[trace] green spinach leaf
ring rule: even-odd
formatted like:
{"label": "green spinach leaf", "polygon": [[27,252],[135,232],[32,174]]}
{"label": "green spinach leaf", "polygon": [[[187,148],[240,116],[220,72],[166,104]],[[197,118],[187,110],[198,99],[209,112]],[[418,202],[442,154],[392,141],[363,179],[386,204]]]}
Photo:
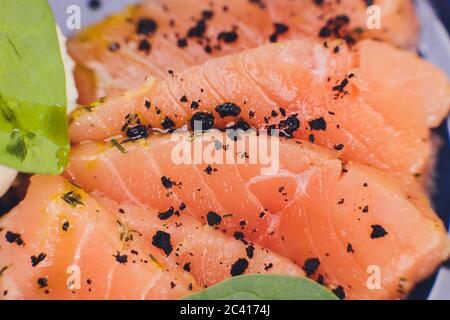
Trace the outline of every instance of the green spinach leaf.
{"label": "green spinach leaf", "polygon": [[309,279],[304,277],[299,277],[275,275],[261,275],[256,274],[252,275],[245,275],[231,278],[211,287],[183,298],[183,300],[338,300],[336,296],[324,287]]}
{"label": "green spinach leaf", "polygon": [[62,172],[67,161],[69,146],[66,113],[66,100],[64,66],[60,54],[54,18],[50,8],[46,0],[1,0],[0,5],[0,163],[23,172],[56,174]]}

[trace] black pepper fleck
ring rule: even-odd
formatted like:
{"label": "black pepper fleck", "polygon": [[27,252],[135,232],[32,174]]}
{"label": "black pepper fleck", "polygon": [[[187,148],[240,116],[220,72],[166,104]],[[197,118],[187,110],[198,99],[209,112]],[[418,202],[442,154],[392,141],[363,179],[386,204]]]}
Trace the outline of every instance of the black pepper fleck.
{"label": "black pepper fleck", "polygon": [[234,117],[238,116],[241,112],[241,108],[235,104],[230,102],[225,102],[227,103],[224,103],[215,107],[216,112],[218,112],[221,118],[224,118],[228,116],[234,116]]}
{"label": "black pepper fleck", "polygon": [[231,271],[230,272],[231,276],[238,276],[243,274],[248,267],[249,263],[247,259],[243,258],[239,258],[231,267]]}
{"label": "black pepper fleck", "polygon": [[215,127],[214,126],[215,121],[214,117],[211,113],[207,112],[196,112],[192,117],[190,121],[190,125],[192,129],[198,131],[205,130],[209,130]]}
{"label": "black pepper fleck", "polygon": [[370,236],[372,240],[373,239],[381,238],[387,235],[389,233],[380,225],[371,225],[372,231]]}
{"label": "black pepper fleck", "polygon": [[156,247],[163,250],[166,255],[168,257],[173,250],[173,248],[171,242],[171,238],[170,234],[163,231],[157,231],[155,235],[153,236],[152,240],[152,244]]}
{"label": "black pepper fleck", "polygon": [[209,211],[207,215],[207,221],[209,226],[213,226],[218,225],[220,224],[222,220],[221,216],[216,213],[212,211]]}
{"label": "black pepper fleck", "polygon": [[317,258],[309,258],[311,259],[307,259],[304,263],[303,269],[308,277],[312,276],[317,270],[320,265],[320,260]]}
{"label": "black pepper fleck", "polygon": [[31,261],[32,267],[35,267],[36,266],[46,258],[46,254],[44,253],[40,253],[37,257],[33,255],[32,257],[31,255]]}

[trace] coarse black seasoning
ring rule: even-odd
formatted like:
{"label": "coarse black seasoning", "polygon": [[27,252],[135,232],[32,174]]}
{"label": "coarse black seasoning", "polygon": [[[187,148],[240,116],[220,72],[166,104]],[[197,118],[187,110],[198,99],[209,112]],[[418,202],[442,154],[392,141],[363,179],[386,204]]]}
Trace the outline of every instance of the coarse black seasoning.
{"label": "coarse black seasoning", "polygon": [[313,130],[320,131],[318,130],[326,131],[326,122],[324,118],[322,117],[309,121],[309,125],[311,130]]}
{"label": "coarse black seasoning", "polygon": [[230,273],[232,277],[242,275],[248,267],[249,263],[247,259],[243,258],[239,258],[231,267]]}
{"label": "coarse black seasoning", "polygon": [[355,39],[352,36],[346,29],[350,22],[350,18],[345,15],[338,15],[338,16],[327,19],[326,25],[321,28],[319,32],[319,37],[324,38],[332,37],[345,40],[347,44],[352,45],[355,43]]}
{"label": "coarse black seasoning", "polygon": [[209,226],[215,226],[220,224],[222,220],[222,217],[216,213],[212,211],[209,211],[207,214],[207,222]]}
{"label": "coarse black seasoning", "polygon": [[211,165],[209,165],[205,168],[204,173],[205,171],[208,175],[212,175],[213,172],[217,172],[219,170],[216,168],[212,168]]}
{"label": "coarse black seasoning", "polygon": [[48,281],[47,277],[43,276],[45,277],[42,277],[38,278],[37,283],[39,287],[40,288],[44,288],[48,286]]}
{"label": "coarse black seasoning", "polygon": [[332,291],[339,299],[344,300],[346,296],[345,292],[343,287],[339,285],[340,286],[338,286],[334,289]]}
{"label": "coarse black seasoning", "polygon": [[344,91],[345,87],[348,85],[349,81],[346,77],[345,79],[344,79],[337,85],[333,87],[333,91],[345,92]]}
{"label": "coarse black seasoning", "polygon": [[31,255],[31,261],[32,267],[35,267],[36,266],[46,258],[46,254],[44,253],[40,253],[37,257],[33,255],[32,257]]}
{"label": "coarse black seasoning", "polygon": [[203,36],[206,31],[206,21],[205,19],[201,19],[196,22],[195,26],[191,27],[188,31],[187,36],[189,38],[195,38],[195,37],[199,38],[203,37]]}
{"label": "coarse black seasoning", "polygon": [[215,119],[213,115],[211,113],[207,112],[198,112],[194,113],[190,121],[191,130],[192,129],[197,131],[208,130],[214,128]]}
{"label": "coarse black seasoning", "polygon": [[269,264],[264,264],[264,270],[267,271],[269,271],[272,267],[273,269],[273,263],[267,263]]}
{"label": "coarse black seasoning", "polygon": [[157,231],[155,235],[153,236],[152,240],[152,244],[156,247],[163,250],[166,255],[168,257],[173,250],[173,247],[171,243],[171,236],[170,234],[163,231]]}
{"label": "coarse black seasoning", "polygon": [[316,282],[320,284],[321,285],[325,285],[325,279],[323,275],[319,275],[317,278]]}
{"label": "coarse black seasoning", "polygon": [[215,107],[215,110],[218,114],[219,112],[220,117],[223,118],[230,116],[234,116],[234,117],[238,116],[241,112],[241,108],[235,104],[230,102],[225,102],[227,103],[224,103]]}
{"label": "coarse black seasoning", "polygon": [[286,24],[280,23],[274,23],[274,27],[275,29],[273,33],[271,34],[269,38],[270,42],[277,42],[278,40],[278,36],[288,32],[289,28]]}
{"label": "coarse black seasoning", "polygon": [[380,225],[371,225],[372,231],[370,236],[372,240],[373,239],[381,238],[387,235],[389,233]]}
{"label": "coarse black seasoning", "polygon": [[126,130],[126,135],[129,140],[136,140],[144,138],[147,138],[149,134],[148,133],[147,127],[141,124],[135,126],[129,127]]}
{"label": "coarse black seasoning", "polygon": [[7,231],[5,235],[5,239],[10,243],[15,243],[20,246],[23,245],[24,245],[24,241],[22,239],[20,234],[19,233],[15,233],[10,231]]}
{"label": "coarse black seasoning", "polygon": [[183,269],[188,272],[192,271],[191,270],[190,262],[188,262],[183,265]]}
{"label": "coarse black seasoning", "polygon": [[317,270],[320,265],[320,260],[317,258],[309,258],[311,259],[307,259],[304,263],[303,269],[308,277],[312,276]]}
{"label": "coarse black seasoning", "polygon": [[68,231],[69,227],[70,227],[70,223],[68,221],[64,221],[62,225],[62,230],[64,231]]}
{"label": "coarse black seasoning", "polygon": [[138,50],[141,51],[145,52],[147,55],[151,50],[151,46],[150,42],[147,39],[143,39],[139,42],[138,46]]}
{"label": "coarse black seasoning", "polygon": [[295,132],[299,129],[300,125],[300,121],[297,116],[297,114],[292,114],[294,115],[290,115],[287,119],[280,121],[279,125],[279,129],[286,137],[291,138],[292,138]]}
{"label": "coarse black seasoning", "polygon": [[173,216],[173,215],[177,213],[172,206],[167,211],[163,212],[159,212],[158,214],[158,218],[161,220],[166,220]]}
{"label": "coarse black seasoning", "polygon": [[173,187],[173,186],[177,184],[169,178],[165,176],[163,176],[162,178],[161,176],[161,181],[163,186],[167,189],[169,189]]}
{"label": "coarse black seasoning", "polygon": [[137,26],[137,33],[139,34],[146,35],[150,35],[155,32],[157,28],[157,24],[153,19],[147,18],[143,18],[139,20]]}
{"label": "coarse black seasoning", "polygon": [[175,127],[175,122],[174,124],[173,120],[166,116],[161,123],[162,127],[167,130],[167,129],[171,129]]}
{"label": "coarse black seasoning", "polygon": [[177,46],[181,48],[183,48],[187,47],[188,43],[186,38],[181,38],[177,40]]}
{"label": "coarse black seasoning", "polygon": [[246,247],[246,253],[248,258],[252,259],[254,255],[254,251],[255,249],[253,245],[249,245],[251,246]]}
{"label": "coarse black seasoning", "polygon": [[243,240],[244,238],[244,234],[240,231],[235,231],[233,235],[236,240]]}
{"label": "coarse black seasoning", "polygon": [[116,255],[114,255],[112,256],[116,258],[115,259],[118,263],[122,264],[126,264],[128,261],[128,256],[126,255],[121,255],[118,251]]}
{"label": "coarse black seasoning", "polygon": [[353,247],[351,243],[348,243],[347,246],[347,252],[350,253],[354,253],[354,251]]}
{"label": "coarse black seasoning", "polygon": [[238,35],[236,31],[223,31],[218,34],[217,39],[226,43],[231,43],[237,41],[238,37]]}
{"label": "coarse black seasoning", "polygon": [[199,108],[199,103],[196,101],[192,101],[190,107],[191,109],[196,110]]}

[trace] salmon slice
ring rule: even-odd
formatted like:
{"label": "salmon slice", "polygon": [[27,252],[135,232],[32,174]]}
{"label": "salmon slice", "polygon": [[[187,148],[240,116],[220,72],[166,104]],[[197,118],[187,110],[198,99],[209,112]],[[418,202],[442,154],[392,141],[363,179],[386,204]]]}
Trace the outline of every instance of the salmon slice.
{"label": "salmon slice", "polygon": [[[267,155],[275,164],[279,158],[278,170],[267,161],[255,161],[254,135],[241,133],[237,142],[225,133],[210,131],[203,136],[179,133],[176,139],[164,135],[116,144],[119,148],[100,142],[87,142],[74,147],[66,174],[74,181],[88,190],[95,190],[119,202],[130,201],[135,204],[149,205],[162,212],[171,207],[178,208],[183,203],[191,216],[230,235],[241,231],[245,240],[254,242],[290,259],[304,268],[307,275],[333,288],[339,296],[354,299],[388,299],[402,297],[419,281],[427,276],[449,255],[449,244],[444,226],[429,206],[425,197],[409,193],[392,179],[388,173],[355,162],[343,163],[336,152],[303,141],[272,137]],[[372,283],[374,269],[380,286],[368,287],[367,282]],[[202,154],[217,160],[209,163],[202,160]],[[279,141],[279,147],[271,144]],[[239,143],[249,140],[244,146]]]}
{"label": "salmon slice", "polygon": [[[351,0],[342,1],[328,0],[321,1],[303,0],[266,0],[262,1],[232,0],[203,1],[195,0],[146,0],[143,4],[131,7],[121,13],[83,31],[69,41],[69,52],[77,64],[75,76],[80,96],[80,103],[89,103],[103,96],[112,96],[141,85],[149,75],[161,79],[166,78],[169,71],[179,72],[191,66],[200,64],[211,58],[238,52],[245,49],[280,40],[306,38],[343,39],[350,44],[364,38],[374,38],[381,39],[402,47],[415,48],[417,42],[418,26],[411,0],[377,0],[373,1]],[[380,28],[369,30],[368,23],[372,22],[373,12],[367,12],[367,6],[373,2],[380,10]]]}
{"label": "salmon slice", "polygon": [[175,299],[191,293],[198,288],[192,276],[180,269],[167,270],[165,266],[152,261],[151,257],[152,249],[145,242],[127,231],[127,227],[91,197],[59,176],[33,176],[25,200],[0,220],[0,234],[1,238],[0,255],[0,291],[3,299]]}
{"label": "salmon slice", "polygon": [[162,211],[130,204],[118,204],[111,200],[97,194],[96,199],[112,212],[119,212],[119,216],[131,229],[139,232],[143,237],[145,243],[154,243],[154,238],[162,234],[170,236],[170,244],[173,251],[168,255],[161,249],[161,255],[157,257],[171,268],[176,268],[180,267],[191,273],[199,285],[206,287],[220,282],[232,276],[255,273],[264,274],[276,274],[298,276],[304,276],[302,269],[287,259],[279,256],[260,246],[245,240],[241,231],[237,231],[232,237],[226,235],[210,226],[197,222],[183,205],[179,207],[170,207]]}
{"label": "salmon slice", "polygon": [[377,41],[365,40],[350,49],[345,44],[329,43],[326,47],[320,42],[305,40],[266,45],[245,51],[239,54],[210,60],[201,66],[190,68],[165,81],[149,82],[138,89],[93,105],[79,108],[73,115],[70,126],[70,134],[73,144],[86,140],[101,140],[111,136],[126,134],[132,138],[136,131],[127,129],[145,126],[170,130],[200,121],[204,128],[216,127],[224,128],[233,124],[244,128],[248,125],[256,128],[279,129],[282,134],[308,140],[329,148],[339,150],[343,159],[362,162],[399,174],[410,185],[424,176],[431,160],[430,128],[437,126],[448,113],[450,106],[450,84],[445,75],[439,70],[410,52],[397,49]]}

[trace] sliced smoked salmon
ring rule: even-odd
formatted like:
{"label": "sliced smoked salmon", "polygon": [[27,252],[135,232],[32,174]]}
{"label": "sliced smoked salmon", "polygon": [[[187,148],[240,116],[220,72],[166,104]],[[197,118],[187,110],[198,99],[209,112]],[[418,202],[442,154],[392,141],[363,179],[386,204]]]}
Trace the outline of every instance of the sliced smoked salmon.
{"label": "sliced smoked salmon", "polygon": [[79,188],[58,176],[33,176],[25,200],[0,220],[0,290],[2,299],[175,299],[191,293],[198,288],[192,276],[181,269],[170,269],[151,260],[152,249],[156,255],[160,250],[149,245],[133,233],[117,218]]}
{"label": "sliced smoked salmon", "polygon": [[131,204],[118,204],[107,198],[97,195],[96,199],[112,212],[118,212],[120,217],[131,229],[139,232],[143,237],[146,243],[154,243],[154,239],[160,234],[169,235],[173,253],[166,255],[161,248],[162,256],[157,258],[172,268],[180,268],[191,273],[200,286],[205,287],[218,283],[233,276],[252,273],[304,276],[302,269],[287,259],[279,256],[260,246],[245,240],[242,231],[236,231],[234,235],[228,236],[210,226],[202,224],[194,219],[187,208],[182,203],[177,207],[169,207],[161,211]]}
{"label": "sliced smoked salmon", "polygon": [[[302,141],[282,138],[278,147],[267,149],[268,162],[254,161],[255,152],[250,142],[240,146],[242,141],[262,138],[240,132],[238,136],[212,131],[204,135],[184,133],[178,134],[176,140],[167,135],[119,143],[86,142],[74,147],[66,175],[89,191],[95,190],[119,202],[129,201],[139,205],[149,205],[162,212],[171,207],[178,208],[183,205],[193,217],[230,235],[241,231],[243,239],[257,243],[292,260],[304,268],[306,274],[331,287],[342,297],[354,299],[385,299],[402,297],[419,281],[425,278],[449,255],[449,243],[444,226],[429,206],[425,197],[409,193],[392,179],[388,173],[357,163],[343,163],[336,152]],[[210,163],[201,160],[209,154],[216,160]],[[260,170],[270,168],[269,172]]]}
{"label": "sliced smoked salmon", "polygon": [[313,40],[302,40],[266,45],[237,54],[210,60],[201,66],[187,69],[164,81],[150,82],[138,89],[93,105],[79,108],[73,115],[70,126],[70,134],[73,144],[86,140],[100,140],[120,134],[127,135],[132,138],[146,133],[148,127],[170,130],[198,121],[207,129],[214,127],[223,128],[232,125],[244,128],[251,126],[256,128],[279,129],[283,135],[298,137],[339,151],[344,159],[363,162],[402,175],[405,180],[417,180],[426,173],[431,157],[430,129],[439,125],[450,109],[450,83],[442,72],[413,53],[395,48],[382,42],[365,40],[350,48],[340,42],[324,44]]}
{"label": "sliced smoked salmon", "polygon": [[[160,79],[165,78],[172,72],[179,72],[190,66],[201,64],[210,58],[238,52],[267,43],[289,39],[318,38],[325,40],[342,39],[351,45],[362,38],[377,38],[405,48],[416,48],[418,25],[411,0],[376,0],[372,1],[356,0],[337,1],[333,0],[314,1],[310,0],[263,0],[259,1],[239,0],[219,0],[214,1],[202,0],[146,0],[143,4],[131,7],[123,12],[81,32],[69,41],[69,52],[76,62],[75,76],[80,96],[80,103],[89,103],[103,96],[111,96],[141,85],[149,75]],[[379,11],[367,11],[368,5],[376,4]],[[379,21],[375,17],[379,12]],[[368,25],[374,25],[370,31]]]}
{"label": "sliced smoked salmon", "polygon": [[[203,225],[187,214],[187,210],[182,204],[178,209],[170,208],[162,212],[149,208],[126,203],[119,204],[97,193],[93,197],[60,177],[34,176],[30,189],[24,202],[0,221],[0,229],[4,234],[0,260],[1,269],[0,288],[4,299],[137,299],[142,298],[165,299],[176,298],[190,293],[198,288],[213,285],[233,276],[252,273],[304,276],[303,270],[292,262],[256,244],[245,240],[239,231],[231,237],[211,227]],[[67,288],[71,280],[80,282],[79,287]],[[73,271],[80,272],[79,277],[70,277]]]}

